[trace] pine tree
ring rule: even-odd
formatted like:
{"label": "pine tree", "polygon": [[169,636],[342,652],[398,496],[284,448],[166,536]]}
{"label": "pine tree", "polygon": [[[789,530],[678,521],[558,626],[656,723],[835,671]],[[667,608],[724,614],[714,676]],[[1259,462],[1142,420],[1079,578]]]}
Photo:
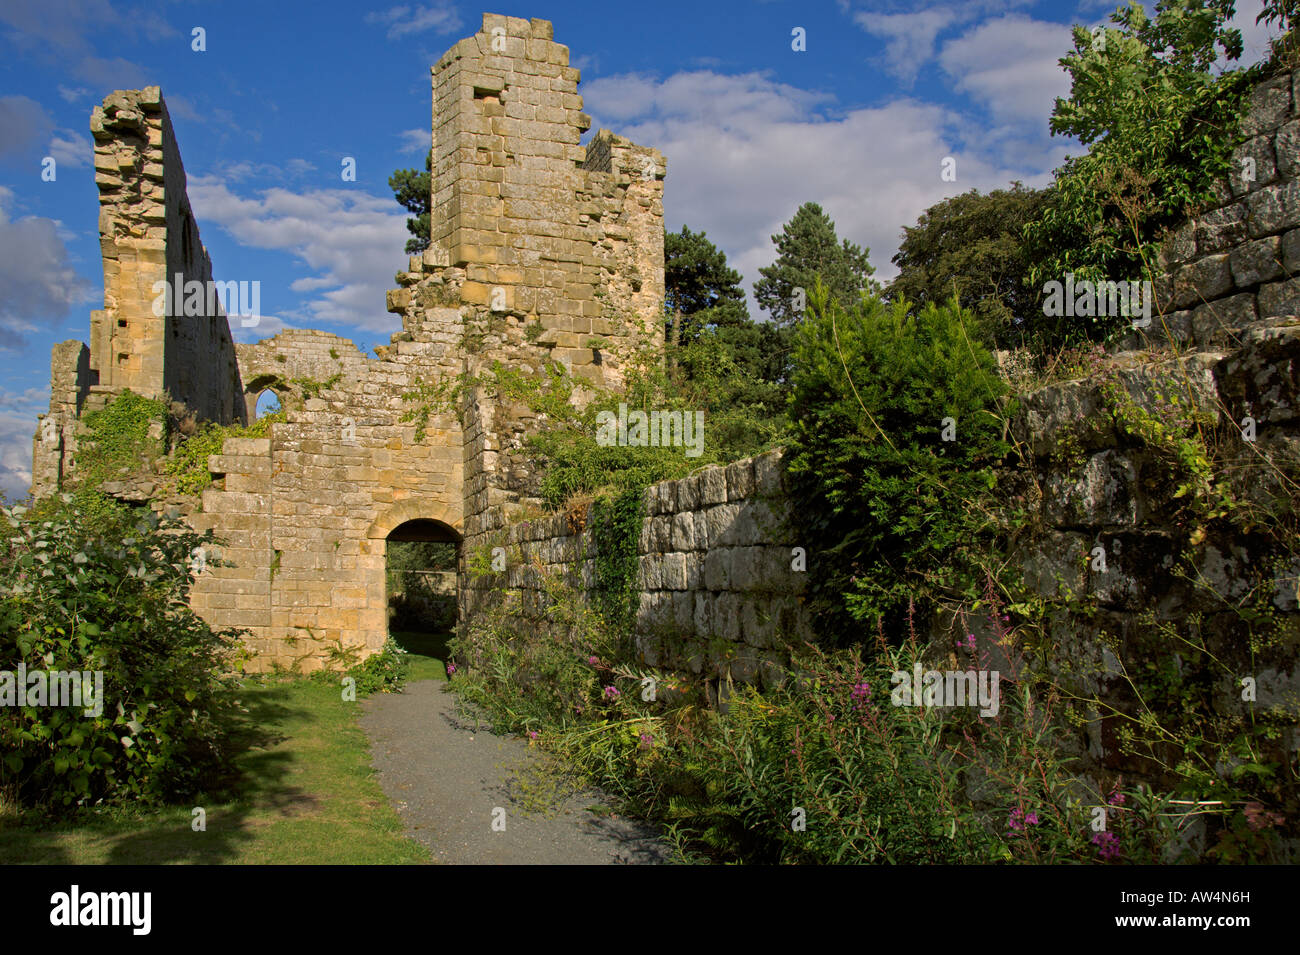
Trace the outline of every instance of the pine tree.
{"label": "pine tree", "polygon": [[416,217],[407,219],[407,227],[414,237],[406,242],[405,251],[409,254],[421,253],[429,246],[431,239],[430,210],[431,190],[431,167],[432,151],[426,155],[425,172],[414,169],[401,169],[394,172],[388,181],[397,201]]}
{"label": "pine tree", "polygon": [[876,290],[876,284],[869,277],[875,272],[868,260],[868,250],[845,240],[841,243],[837,236],[834,224],[818,204],[810,202],[801,206],[779,235],[771,236],[779,255],[772,265],[758,270],[762,276],[754,285],[755,298],[780,329],[791,328],[799,322],[803,314],[795,289],[803,289],[806,296],[819,278],[832,298],[848,309],[855,304],[863,290]]}
{"label": "pine tree", "polygon": [[671,343],[682,344],[693,339],[705,325],[744,325],[750,322],[740,274],[728,266],[725,253],[708,240],[704,232],[694,233],[684,225],[680,234],[665,232],[665,340]]}

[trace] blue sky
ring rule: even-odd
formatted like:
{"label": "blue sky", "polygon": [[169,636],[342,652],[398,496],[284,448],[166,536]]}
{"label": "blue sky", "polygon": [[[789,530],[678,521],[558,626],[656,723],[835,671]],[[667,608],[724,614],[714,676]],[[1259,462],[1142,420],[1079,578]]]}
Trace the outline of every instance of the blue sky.
{"label": "blue sky", "polygon": [[[420,3],[362,6],[330,0],[127,3],[123,0],[0,0],[0,491],[25,496],[36,414],[48,408],[50,346],[65,339],[89,340],[89,311],[103,306],[89,113],[113,89],[160,85],[176,129],[195,213],[218,279],[260,280],[262,321],[256,329],[233,328],[237,340],[255,341],[288,326],[318,328],[350,338],[367,352],[400,328],[384,308],[384,293],[404,264],[405,216],[386,182],[395,168],[421,166],[430,138],[430,66],[453,42],[478,30],[483,11],[550,19],[583,77],[579,91],[594,122],[666,153],[665,225],[706,231],[751,285],[774,256],[770,238],[804,201],[819,201],[848,239],[868,247],[879,278],[889,279],[900,232],[931,204],[961,191],[1002,187],[1014,179],[1041,186],[1075,145],[1048,136],[1053,99],[1069,90],[1057,61],[1071,48],[1070,23],[1102,24],[1115,2],[990,2],[986,0],[645,2]],[[1253,23],[1261,0],[1238,0],[1248,62],[1265,51],[1266,33]],[[357,181],[341,181],[342,158],[356,158]],[[957,159],[955,183],[940,179],[946,156]],[[41,181],[42,159],[56,159],[56,181]],[[806,30],[806,51],[790,49],[795,27]],[[195,27],[205,30],[206,51],[192,50]]]}

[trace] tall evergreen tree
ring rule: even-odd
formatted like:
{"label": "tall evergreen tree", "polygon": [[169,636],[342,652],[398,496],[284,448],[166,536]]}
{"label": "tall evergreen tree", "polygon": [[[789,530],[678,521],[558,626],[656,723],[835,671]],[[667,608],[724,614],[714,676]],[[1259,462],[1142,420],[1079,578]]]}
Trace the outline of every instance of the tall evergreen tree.
{"label": "tall evergreen tree", "polygon": [[818,277],[827,289],[831,298],[847,308],[855,304],[862,290],[873,290],[877,287],[870,277],[875,272],[868,260],[869,250],[837,237],[834,223],[818,204],[809,202],[801,206],[779,235],[771,236],[779,255],[774,263],[758,270],[763,277],[754,283],[755,298],[780,329],[792,328],[803,316],[794,290],[801,288],[806,293],[813,288]]}
{"label": "tall evergreen tree", "polygon": [[668,342],[680,345],[692,340],[705,325],[724,326],[742,326],[751,324],[739,273],[728,266],[725,253],[708,240],[704,232],[695,233],[684,225],[680,233],[665,232],[664,256],[665,276],[665,337]]}
{"label": "tall evergreen tree", "polygon": [[432,151],[426,155],[425,172],[414,169],[401,169],[394,172],[387,181],[397,201],[416,217],[407,219],[407,229],[414,237],[406,242],[405,253],[416,254],[427,249],[431,241],[430,204],[431,198],[431,165]]}

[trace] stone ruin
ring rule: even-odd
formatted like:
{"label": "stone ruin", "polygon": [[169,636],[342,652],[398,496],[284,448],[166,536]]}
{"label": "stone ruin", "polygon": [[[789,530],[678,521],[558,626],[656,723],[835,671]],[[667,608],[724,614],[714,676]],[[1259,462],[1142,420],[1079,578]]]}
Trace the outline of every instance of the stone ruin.
{"label": "stone ruin", "polygon": [[[235,344],[219,302],[205,300],[198,316],[178,298],[155,310],[157,282],[210,282],[214,275],[186,194],[185,172],[160,88],[113,92],[92,114],[105,288],[104,308],[91,313],[90,345],[70,340],[53,347],[50,410],[40,421],[34,443],[32,493],[46,496],[75,472],[80,418],[125,390],[181,403],[199,421],[250,423],[263,390],[293,398],[295,380],[313,382],[264,439],[229,439],[208,464],[215,480],[199,501],[168,501],[196,530],[215,529],[226,544],[194,584],[190,603],[212,626],[245,628],[255,670],[280,665],[318,669],[339,646],[370,655],[387,639],[386,541],[451,541],[470,551],[536,499],[533,469],[504,457],[536,424],[529,410],[472,388],[458,409],[435,411],[420,442],[404,394],[502,364],[531,373],[559,361],[579,383],[619,388],[632,357],[659,342],[663,294],[663,155],[601,129],[584,148],[579,139],[590,128],[567,47],[554,41],[551,22],[484,14],[481,31],[458,42],[433,65],[431,246],[401,271],[385,305],[402,320],[402,329],[370,359],[348,340],[321,331],[289,330],[254,344]],[[107,490],[163,509],[151,481],[140,479]]]}

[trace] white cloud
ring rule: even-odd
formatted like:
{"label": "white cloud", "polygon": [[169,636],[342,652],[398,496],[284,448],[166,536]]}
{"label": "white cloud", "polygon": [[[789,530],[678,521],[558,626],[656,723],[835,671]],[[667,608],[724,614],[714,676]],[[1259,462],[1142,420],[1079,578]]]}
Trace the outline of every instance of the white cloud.
{"label": "white cloud", "polygon": [[49,145],[49,155],[53,157],[59,165],[77,168],[90,165],[93,161],[93,146],[89,138],[71,130],[61,129],[51,139]]}
{"label": "white cloud", "polygon": [[90,301],[92,289],[86,281],[78,276],[69,263],[68,251],[58,233],[58,224],[49,218],[27,217],[11,221],[8,208],[13,199],[13,191],[0,186],[0,288],[5,292],[0,298],[0,348],[17,349],[26,343],[26,337],[33,332],[47,331],[66,315],[72,306]]}
{"label": "white cloud", "polygon": [[0,387],[0,491],[11,501],[25,499],[30,488],[33,441],[37,426],[37,415],[49,411],[49,388],[29,388],[19,392]]}
{"label": "white cloud", "polygon": [[956,89],[969,95],[988,110],[995,122],[1040,125],[1045,132],[1056,97],[1069,95],[1070,79],[1058,62],[1073,48],[1070,26],[1009,15],[983,22],[960,37],[944,44],[939,60],[945,72],[955,80]]}
{"label": "white cloud", "polygon": [[40,103],[26,96],[13,95],[0,97],[0,129],[4,129],[4,134],[0,139],[0,159],[20,160],[32,149],[47,142],[55,124]]}
{"label": "white cloud", "polygon": [[243,246],[284,251],[307,265],[316,274],[294,283],[295,290],[320,293],[297,309],[285,310],[282,317],[300,326],[313,327],[315,323],[354,325],[371,331],[392,333],[399,327],[399,319],[384,312],[385,291],[391,286],[393,273],[405,264],[406,216],[397,211],[391,196],[376,196],[353,189],[316,190],[299,193],[278,187],[259,191],[257,199],[236,194],[225,180],[217,176],[191,177],[188,192],[199,222],[219,225]]}
{"label": "white cloud", "polygon": [[885,14],[862,11],[854,14],[853,20],[868,33],[886,40],[885,59],[887,72],[910,84],[921,69],[933,56],[936,38],[940,32],[954,22],[954,12],[941,7],[909,13]]}
{"label": "white cloud", "polygon": [[403,154],[426,153],[431,147],[431,132],[426,129],[410,129],[401,131],[398,136],[402,143],[398,151]]}
{"label": "white cloud", "polygon": [[440,34],[450,33],[460,28],[462,21],[452,4],[443,2],[429,6],[420,5],[413,8],[408,6],[397,6],[382,12],[373,12],[366,15],[364,22],[387,26],[387,39],[395,40],[407,35],[433,30]]}
{"label": "white cloud", "polygon": [[82,87],[72,88],[60,84],[57,88],[60,95],[66,102],[74,103],[91,94],[91,90]]}
{"label": "white cloud", "polygon": [[[756,73],[732,76],[703,71],[675,74],[660,82],[640,75],[596,79],[586,90],[587,110],[601,119],[618,117],[617,131],[640,143],[660,148],[669,159],[665,197],[667,226],[675,231],[683,224],[704,232],[727,253],[731,265],[743,273],[747,289],[776,255],[770,239],[805,201],[817,201],[836,223],[839,236],[869,247],[878,278],[890,278],[896,270],[889,260],[897,248],[903,225],[913,225],[921,212],[941,199],[972,188],[1000,188],[1016,177],[1030,183],[1045,181],[1050,166],[1002,166],[977,153],[951,146],[957,124],[970,122],[942,106],[906,99],[828,116],[829,96],[784,85]],[[958,158],[958,183],[941,182],[940,163],[948,154]]]}

